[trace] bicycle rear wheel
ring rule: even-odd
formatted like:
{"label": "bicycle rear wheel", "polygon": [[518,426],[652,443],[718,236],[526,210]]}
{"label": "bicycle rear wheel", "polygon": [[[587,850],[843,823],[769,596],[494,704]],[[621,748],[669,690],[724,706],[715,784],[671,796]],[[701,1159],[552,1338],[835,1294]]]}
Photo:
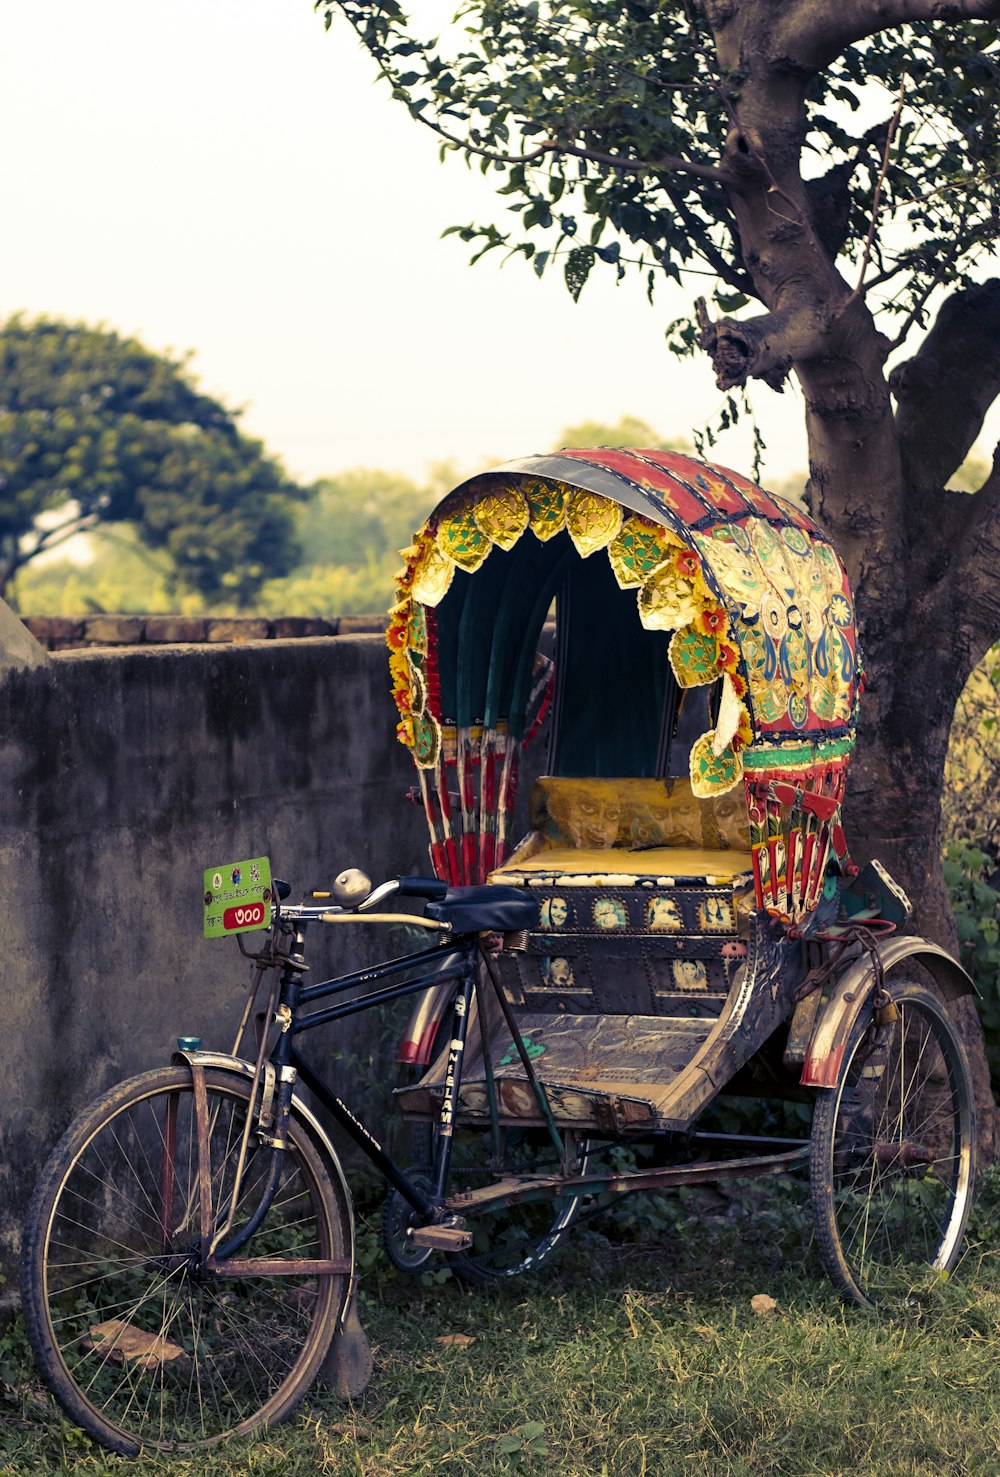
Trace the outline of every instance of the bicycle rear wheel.
{"label": "bicycle rear wheel", "polygon": [[[350,1212],[303,1123],[290,1119],[278,1186],[266,1216],[238,1257],[269,1258],[263,1276],[205,1275],[199,1271],[199,1161],[190,1069],[178,1067],[151,1071],[117,1086],[91,1106],[66,1132],[44,1169],[29,1208],[22,1249],[22,1298],[29,1340],[46,1383],[70,1417],[106,1447],[121,1453],[204,1445],[281,1420],[292,1411],[319,1371],[347,1291],[346,1274],[282,1270],[281,1261],[342,1259],[349,1255]],[[233,1206],[236,1166],[248,1108],[250,1083],[232,1073],[208,1070],[206,1076],[209,1135],[208,1160],[214,1225],[233,1217],[230,1236],[246,1224],[258,1202],[272,1154],[251,1136],[237,1203]]]}
{"label": "bicycle rear wheel", "polygon": [[972,1089],[966,1058],[955,1027],[937,997],[914,981],[891,979],[886,983],[899,1012],[896,1022],[878,1027],[865,1015],[857,1023],[848,1042],[838,1086],[819,1093],[814,1114],[810,1172],[812,1202],[821,1254],[830,1276],[846,1298],[862,1305],[880,1305],[908,1295],[929,1274],[947,1274],[957,1261],[969,1211],[974,1180],[975,1134]]}
{"label": "bicycle rear wheel", "polygon": [[[458,1128],[453,1136],[451,1169],[446,1195],[455,1211],[468,1217],[468,1229],[473,1235],[472,1250],[445,1252],[455,1277],[471,1286],[487,1286],[537,1270],[552,1255],[582,1210],[583,1195],[569,1195],[557,1198],[549,1193],[536,1200],[475,1215],[462,1201],[462,1196],[487,1188],[510,1174],[558,1174],[564,1162],[556,1158],[544,1130],[504,1130],[501,1157],[493,1160],[488,1133],[483,1128]],[[416,1247],[408,1235],[423,1222],[396,1189],[389,1190],[383,1209],[383,1237],[390,1260],[403,1272],[421,1272],[436,1252]],[[588,1165],[589,1141],[581,1138],[566,1154],[572,1174],[584,1174]],[[423,1191],[429,1193],[434,1181],[433,1165],[426,1161],[408,1172]]]}

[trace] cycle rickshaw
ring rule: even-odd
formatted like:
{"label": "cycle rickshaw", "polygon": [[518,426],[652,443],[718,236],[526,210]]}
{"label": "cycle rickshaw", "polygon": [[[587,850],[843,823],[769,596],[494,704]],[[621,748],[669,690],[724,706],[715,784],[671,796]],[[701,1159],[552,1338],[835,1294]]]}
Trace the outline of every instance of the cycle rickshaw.
{"label": "cycle rickshaw", "polygon": [[[394,1263],[411,1271],[442,1255],[469,1281],[502,1279],[537,1266],[596,1198],[808,1166],[820,1252],[841,1293],[859,1304],[887,1301],[957,1262],[973,1189],[975,1132],[969,1070],[946,1004],[973,989],[963,969],[934,943],[903,933],[910,905],[881,866],[853,866],[839,818],[863,681],[849,581],[827,537],[803,512],[733,473],[672,452],[571,450],[510,463],[461,485],[438,506],[407,551],[387,635],[400,738],[413,753],[435,875],[379,885],[348,869],[325,895],[292,905],[262,859],[205,872],[206,921],[216,933],[266,931],[234,1052],[213,1052],[182,1039],[173,1065],[114,1088],[69,1129],[42,1176],[25,1229],[23,1296],[28,1330],[45,1378],[72,1416],[117,1451],[211,1442],[284,1417],[319,1373],[355,1394],[370,1374],[354,1309],[353,1221],[348,1187],[320,1118],[297,1094],[304,1083],[389,1180],[384,1239]],[[399,1055],[408,1075],[394,1096],[413,1130],[405,1164],[396,1162],[294,1044],[301,1031],[409,995],[416,1001]],[[439,937],[401,957],[318,984],[304,983],[306,926],[381,920],[394,893],[425,899],[424,915],[409,922]],[[722,1133],[698,1119],[725,1092],[813,1104],[811,1139]],[[549,746],[530,794],[528,835],[513,836],[519,766],[539,727]],[[254,1052],[242,1055],[263,978],[272,981]]]}

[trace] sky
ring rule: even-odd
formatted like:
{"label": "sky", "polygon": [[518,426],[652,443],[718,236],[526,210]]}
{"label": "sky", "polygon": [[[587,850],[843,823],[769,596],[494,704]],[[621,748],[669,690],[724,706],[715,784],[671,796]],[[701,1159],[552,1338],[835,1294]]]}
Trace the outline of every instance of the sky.
{"label": "sky", "polygon": [[[190,352],[201,388],[244,410],[242,425],[303,480],[357,466],[380,467],[419,477],[429,464],[453,458],[465,472],[552,447],[563,427],[588,419],[614,423],[624,414],[639,415],[667,437],[681,437],[717,416],[721,401],[706,360],[675,362],[665,348],[664,327],[691,304],[687,292],[665,290],[651,309],[638,278],[615,286],[611,269],[593,276],[575,305],[556,274],[540,279],[518,258],[499,268],[498,253],[469,268],[469,247],[440,234],[449,225],[504,218],[505,206],[484,178],[453,155],[439,163],[437,141],[393,102],[344,22],[327,32],[309,0],[98,0],[56,7],[0,0],[0,181],[5,207],[0,239],[0,319],[15,311],[101,323],[161,351]],[[754,398],[768,448],[763,481],[780,482],[806,465],[801,394],[790,386],[781,397],[760,386]],[[742,429],[720,441],[718,461],[750,471],[750,435]],[[414,0],[410,11],[431,35],[454,1]]]}

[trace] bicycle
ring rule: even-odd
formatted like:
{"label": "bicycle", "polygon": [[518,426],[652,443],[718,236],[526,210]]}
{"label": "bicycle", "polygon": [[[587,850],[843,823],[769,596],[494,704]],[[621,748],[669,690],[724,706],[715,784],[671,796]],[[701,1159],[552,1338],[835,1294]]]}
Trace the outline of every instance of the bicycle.
{"label": "bicycle", "polygon": [[[332,903],[288,904],[289,887],[276,881],[267,941],[256,953],[240,947],[255,966],[232,1054],[200,1050],[196,1041],[180,1037],[173,1063],[114,1086],[76,1120],[53,1151],[33,1195],[22,1240],[22,1298],[28,1335],[44,1381],[71,1418],[103,1445],[122,1454],[215,1442],[284,1419],[321,1374],[346,1395],[361,1393],[371,1372],[370,1354],[356,1314],[353,1209],[348,1183],[326,1131],[295,1089],[304,1084],[390,1183],[386,1228],[397,1265],[412,1271],[437,1250],[453,1254],[470,1281],[485,1277],[463,1217],[447,1207],[461,1057],[479,983],[480,932],[528,927],[538,916],[535,902],[515,888],[466,889],[456,898],[436,879],[403,877],[372,890],[362,874],[348,871],[334,885]],[[433,1163],[407,1174],[298,1051],[295,1037],[316,1027],[452,981],[455,989],[445,1100],[437,1127]],[[314,985],[304,985],[306,929],[311,923],[405,922],[443,936],[427,948]],[[395,894],[429,900],[433,918],[381,912],[380,905]],[[407,976],[361,997],[313,1009],[319,1002],[397,975]],[[260,1040],[254,1062],[241,1059],[238,1052],[256,1023]],[[255,1024],[254,1008],[266,973],[273,978],[267,1006]],[[542,1256],[569,1220],[557,1213]]]}

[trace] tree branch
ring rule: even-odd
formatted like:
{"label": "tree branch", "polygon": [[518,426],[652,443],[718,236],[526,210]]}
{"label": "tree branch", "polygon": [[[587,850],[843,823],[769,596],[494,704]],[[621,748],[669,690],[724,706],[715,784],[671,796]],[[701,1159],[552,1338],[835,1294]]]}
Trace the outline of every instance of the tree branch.
{"label": "tree branch", "polygon": [[952,266],[961,249],[961,242],[957,239],[939,256],[937,267],[915,294],[898,330],[890,342],[888,353],[892,354],[904,344],[915,323],[923,323],[923,313],[929,299],[938,288]]}
{"label": "tree branch", "polygon": [[776,38],[789,57],[810,70],[819,71],[851,45],[879,32],[907,24],[934,21],[957,22],[1000,18],[1000,0],[832,0],[820,6],[813,0],[800,0],[793,5]]}
{"label": "tree branch", "polygon": [[568,155],[604,165],[624,172],[640,174],[679,173],[715,182],[731,189],[739,189],[741,183],[738,176],[716,166],[667,154],[651,160],[637,160],[556,139],[548,139],[524,153],[512,154],[489,148],[453,134],[433,119],[425,117],[422,112],[411,108],[411,116],[458,150],[506,164],[529,164],[537,162],[548,154]]}
{"label": "tree branch", "polygon": [[721,279],[736,290],[751,296],[756,296],[756,288],[748,272],[742,266],[729,262],[713,244],[706,229],[698,222],[678,191],[668,183],[663,183],[664,192],[690,232],[693,242],[702,237],[697,249]]}
{"label": "tree branch", "polygon": [[895,422],[906,482],[917,492],[937,493],[963,462],[982,427],[987,410],[1000,393],[1000,278],[954,294],[943,304],[933,328],[915,356],[894,369],[888,381],[897,403]]}
{"label": "tree branch", "polygon": [[100,519],[97,513],[88,513],[79,515],[49,530],[36,531],[36,540],[34,546],[19,561],[22,566],[42,552],[48,552],[58,547],[79,534],[93,529]]}
{"label": "tree branch", "polygon": [[890,161],[892,144],[899,122],[904,103],[905,75],[900,81],[899,94],[896,107],[886,129],[883,153],[880,167],[873,193],[870,222],[864,246],[856,285],[849,297],[845,306],[860,296],[864,288],[864,280],[876,235],[881,196]]}
{"label": "tree branch", "polygon": [[710,319],[705,298],[699,298],[696,307],[699,329],[698,344],[712,359],[718,387],[723,390],[744,386],[750,378],[760,379],[780,393],[794,360],[808,358],[824,349],[826,339],[810,312],[772,312],[737,321],[727,318],[715,321]]}
{"label": "tree branch", "polygon": [[976,494],[949,494],[955,497],[964,497],[970,505],[963,532],[955,550],[955,556],[950,574],[955,583],[961,630],[961,645],[968,653],[969,670],[978,663],[1000,635],[1000,445],[997,445],[990,476]]}
{"label": "tree branch", "polygon": [[33,530],[36,540],[30,549],[22,551],[20,538],[14,536],[7,545],[10,552],[0,560],[0,598],[6,598],[6,593],[11,582],[20,570],[30,563],[39,554],[59,546],[69,539],[93,526],[95,515],[74,515],[71,519],[49,530]]}
{"label": "tree branch", "polygon": [[548,140],[540,146],[540,151],[571,155],[627,172],[656,174],[661,173],[687,174],[724,185],[728,189],[737,190],[742,186],[738,176],[715,166],[688,160],[668,154],[649,161],[633,160],[624,157],[554,140]]}

